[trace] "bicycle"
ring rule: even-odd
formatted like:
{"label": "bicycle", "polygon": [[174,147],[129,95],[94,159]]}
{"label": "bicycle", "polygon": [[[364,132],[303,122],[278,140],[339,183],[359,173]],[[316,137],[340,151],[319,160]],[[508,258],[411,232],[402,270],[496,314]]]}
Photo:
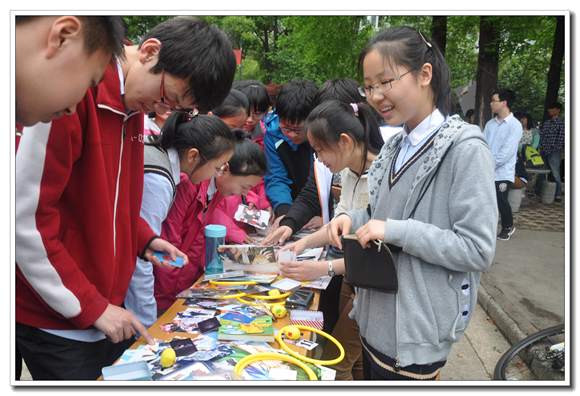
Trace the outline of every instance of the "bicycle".
{"label": "bicycle", "polygon": [[501,357],[496,366],[494,372],[494,380],[565,380],[565,359],[564,326],[563,324],[540,331],[529,336],[514,345]]}

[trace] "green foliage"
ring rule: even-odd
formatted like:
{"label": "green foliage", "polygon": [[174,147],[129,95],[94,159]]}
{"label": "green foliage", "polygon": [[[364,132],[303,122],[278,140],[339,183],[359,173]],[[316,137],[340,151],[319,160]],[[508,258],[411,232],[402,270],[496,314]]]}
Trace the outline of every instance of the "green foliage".
{"label": "green foliage", "polygon": [[[242,80],[257,80],[262,82],[266,80],[265,72],[260,68],[259,63],[255,60],[248,58],[242,61]],[[239,71],[236,75],[235,80],[239,80]]]}
{"label": "green foliage", "polygon": [[367,43],[371,33],[372,29],[364,16],[290,16],[283,19],[283,23],[290,33],[279,38],[277,51],[272,57],[275,67],[273,77],[274,83],[285,83],[294,78],[305,79],[310,79],[319,85],[332,77],[351,78],[356,78],[356,66],[358,54]]}
{"label": "green foliage", "polygon": [[124,16],[124,18],[128,28],[127,40],[136,46],[140,41],[143,36],[144,37],[147,32],[162,22],[174,17],[172,16]]}
{"label": "green foliage", "polygon": [[[242,79],[257,79],[265,83],[285,83],[295,78],[312,80],[319,85],[332,77],[357,78],[358,54],[376,32],[363,15],[288,16],[263,15],[252,16],[236,15],[208,15],[199,17],[222,28],[230,38],[233,48],[242,48]],[[496,15],[487,17],[500,26],[498,86],[511,88],[516,94],[516,101],[512,110],[529,112],[535,118],[541,118],[546,94],[547,77],[553,44],[556,16],[514,16]],[[447,18],[446,58],[450,68],[452,89],[462,86],[476,79],[478,63],[479,15],[454,15]],[[380,15],[379,30],[394,26],[405,25],[419,29],[426,35],[430,33],[432,18],[428,15]],[[135,45],[148,30],[173,16],[125,16],[129,31],[128,38]],[[565,82],[562,74],[559,100],[563,103]],[[235,79],[240,78],[237,70]]]}

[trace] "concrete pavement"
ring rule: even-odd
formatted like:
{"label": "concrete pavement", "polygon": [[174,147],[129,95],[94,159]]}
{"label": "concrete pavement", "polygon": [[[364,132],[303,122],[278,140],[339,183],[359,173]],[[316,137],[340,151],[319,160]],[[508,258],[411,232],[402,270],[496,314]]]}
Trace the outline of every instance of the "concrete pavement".
{"label": "concrete pavement", "polygon": [[569,304],[566,300],[566,289],[570,284],[570,271],[565,259],[570,247],[564,231],[566,223],[565,210],[566,196],[562,203],[544,204],[534,197],[532,192],[527,192],[528,205],[521,206],[514,219],[515,232],[508,241],[497,241],[495,257],[493,263],[482,275],[478,296],[478,304],[472,320],[462,340],[455,345],[441,374],[441,380],[485,381],[493,378],[493,370],[502,353],[512,345],[529,335],[544,329],[563,323],[569,324]]}

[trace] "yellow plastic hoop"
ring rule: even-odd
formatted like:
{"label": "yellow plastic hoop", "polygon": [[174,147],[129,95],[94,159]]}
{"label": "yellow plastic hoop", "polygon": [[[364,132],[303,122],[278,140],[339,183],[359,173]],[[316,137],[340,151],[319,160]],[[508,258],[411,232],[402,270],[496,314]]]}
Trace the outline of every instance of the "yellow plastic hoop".
{"label": "yellow plastic hoop", "polygon": [[[256,302],[244,300],[239,297],[243,297],[244,296],[240,296],[236,299],[240,302],[244,304],[250,304],[254,306],[260,306]],[[261,303],[266,306],[271,307],[275,305],[282,305],[285,303],[283,302],[277,302],[271,303],[263,302],[265,303]]]}
{"label": "yellow plastic hoop", "polygon": [[234,371],[236,374],[241,375],[243,370],[247,365],[263,360],[280,360],[288,362],[295,364],[303,369],[308,375],[310,380],[318,380],[318,378],[314,371],[299,360],[290,356],[278,354],[270,353],[260,353],[249,355],[240,360],[235,366]]}
{"label": "yellow plastic hoop", "polygon": [[224,281],[220,281],[210,280],[209,283],[215,285],[249,285],[258,284],[258,282],[254,281],[229,281],[231,282]]}
{"label": "yellow plastic hoop", "polygon": [[[276,340],[284,350],[293,356],[297,358],[313,364],[328,365],[332,365],[338,363],[344,359],[345,353],[344,349],[340,343],[336,339],[330,335],[320,330],[311,327],[299,325],[289,325],[279,330],[278,334],[275,337]],[[313,359],[302,356],[293,351],[283,342],[281,337],[285,329],[290,326],[293,326],[299,329],[312,331],[316,333],[324,336],[331,341],[337,346],[340,351],[340,356],[333,360],[328,360],[326,361]]]}
{"label": "yellow plastic hoop", "polygon": [[246,294],[242,292],[239,293],[235,295],[230,296],[226,296],[220,298],[224,299],[237,298],[245,296]]}
{"label": "yellow plastic hoop", "polygon": [[277,296],[271,296],[255,295],[249,294],[246,296],[253,298],[268,300],[277,299],[283,298],[289,296],[291,293],[291,291]]}

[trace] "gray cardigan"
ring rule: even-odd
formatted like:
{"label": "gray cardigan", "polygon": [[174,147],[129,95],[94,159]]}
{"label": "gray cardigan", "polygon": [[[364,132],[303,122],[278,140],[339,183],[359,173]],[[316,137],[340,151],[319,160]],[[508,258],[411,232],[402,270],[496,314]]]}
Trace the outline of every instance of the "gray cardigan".
{"label": "gray cardigan", "polygon": [[[431,148],[422,156],[409,189],[399,196],[388,199],[404,200],[402,221],[389,218],[389,207],[377,207],[378,195],[389,193],[388,182],[390,165],[400,145],[404,132],[400,132],[387,141],[369,170],[369,188],[372,219],[387,220],[384,241],[403,248],[401,252],[394,254],[398,274],[399,292],[393,295],[358,288],[350,317],[356,319],[362,336],[368,344],[381,353],[393,358],[403,367],[412,364],[431,364],[446,359],[454,342],[458,342],[473,315],[481,272],[490,266],[494,255],[498,217],[494,179],[494,164],[486,140],[478,127],[467,124],[457,116],[453,116],[440,129]],[[352,221],[351,234],[371,219],[366,210],[347,211]],[[408,218],[430,178],[434,178],[416,208],[413,218]],[[436,173],[437,166],[446,151],[447,155]]]}

